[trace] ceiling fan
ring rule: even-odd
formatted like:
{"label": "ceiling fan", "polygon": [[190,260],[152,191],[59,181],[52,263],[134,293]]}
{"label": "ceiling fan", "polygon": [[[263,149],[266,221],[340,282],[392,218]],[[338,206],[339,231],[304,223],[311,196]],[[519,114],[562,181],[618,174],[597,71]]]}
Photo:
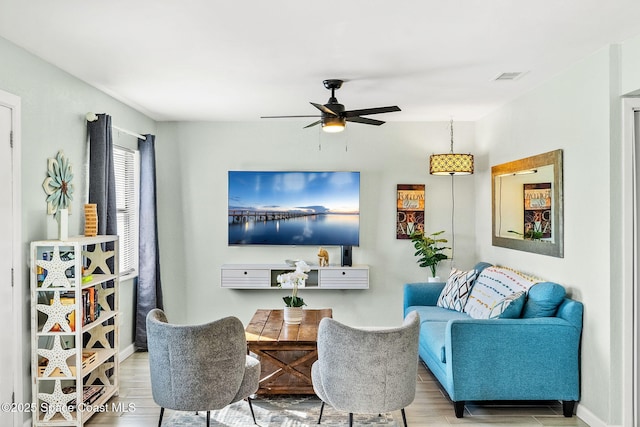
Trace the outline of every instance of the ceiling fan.
{"label": "ceiling fan", "polygon": [[324,132],[339,132],[343,131],[347,122],[351,122],[379,126],[386,122],[361,116],[367,115],[401,111],[398,106],[393,106],[352,110],[346,111],[344,105],[339,103],[335,96],[335,90],[341,88],[344,80],[334,79],[323,80],[324,86],[331,91],[331,97],[325,105],[309,102],[320,111],[320,115],[267,116],[263,116],[260,118],[286,118],[309,117],[319,117],[320,119],[304,127],[307,128],[320,124]]}

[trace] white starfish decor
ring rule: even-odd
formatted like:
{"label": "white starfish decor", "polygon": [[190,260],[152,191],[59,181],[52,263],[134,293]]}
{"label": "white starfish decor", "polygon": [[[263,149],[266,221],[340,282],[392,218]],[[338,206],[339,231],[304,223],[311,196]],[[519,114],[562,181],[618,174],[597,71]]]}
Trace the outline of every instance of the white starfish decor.
{"label": "white starfish decor", "polygon": [[46,407],[47,411],[42,421],[48,421],[58,412],[68,421],[72,421],[73,419],[69,410],[69,402],[75,398],[76,398],[76,393],[67,394],[63,393],[60,379],[55,381],[54,392],[50,394],[48,393],[38,393],[38,399],[39,399],[47,403]]}
{"label": "white starfish decor", "polygon": [[108,288],[104,288],[101,286],[97,286],[97,297],[98,305],[100,305],[103,310],[111,310],[113,309],[109,303],[107,297],[115,293],[115,288],[112,287]]}
{"label": "white starfish decor", "polygon": [[99,379],[102,385],[108,386],[111,385],[110,378],[106,372],[114,367],[114,362],[106,362],[99,366],[93,371],[91,373],[85,384],[90,385],[95,385],[95,381]]}
{"label": "white starfish decor", "polygon": [[51,305],[45,304],[37,304],[36,307],[38,311],[45,313],[48,317],[46,322],[42,328],[42,333],[50,332],[57,323],[64,332],[73,332],[71,326],[70,326],[66,316],[70,313],[75,310],[75,305],[72,304],[68,305],[62,304],[60,298],[60,291],[54,291],[53,303]]}
{"label": "white starfish decor", "polygon": [[66,361],[70,357],[76,354],[76,349],[63,349],[61,343],[59,334],[54,337],[54,344],[52,349],[38,349],[37,351],[38,355],[42,356],[48,359],[48,363],[42,376],[47,377],[51,375],[56,368],[60,368],[61,372],[68,377],[74,377]]}
{"label": "white starfish decor", "polygon": [[101,244],[94,244],[94,251],[83,251],[82,255],[88,258],[91,262],[89,266],[86,270],[86,274],[92,274],[98,267],[104,274],[108,274],[112,271],[107,264],[107,259],[114,257],[115,252],[113,250],[109,251],[103,251]]}
{"label": "white starfish decor", "polygon": [[112,348],[107,336],[108,333],[114,331],[116,325],[110,325],[102,326],[104,325],[99,325],[87,331],[90,335],[90,339],[85,346],[86,349],[94,348],[97,343],[102,344],[103,348]]}
{"label": "white starfish decor", "polygon": [[70,267],[74,267],[75,260],[63,261],[60,256],[59,246],[54,246],[53,255],[51,260],[36,260],[36,265],[48,270],[46,276],[40,288],[46,288],[50,286],[55,287],[68,287],[73,286],[66,276],[65,271]]}

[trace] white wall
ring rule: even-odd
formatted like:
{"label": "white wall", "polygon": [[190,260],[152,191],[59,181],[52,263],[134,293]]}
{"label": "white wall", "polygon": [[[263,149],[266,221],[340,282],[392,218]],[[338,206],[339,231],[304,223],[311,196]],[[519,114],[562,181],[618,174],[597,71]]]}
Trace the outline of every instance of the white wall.
{"label": "white wall", "polygon": [[[42,183],[46,176],[47,160],[62,149],[71,163],[74,174],[74,196],[69,223],[70,236],[81,234],[83,196],[86,190],[85,185],[84,163],[86,154],[86,129],[85,114],[90,111],[98,113],[105,112],[113,116],[114,122],[122,127],[144,133],[155,133],[154,121],[57,68],[39,59],[0,37],[0,56],[3,64],[0,68],[0,89],[20,97],[22,104],[22,163],[22,236],[25,265],[22,274],[23,281],[18,285],[23,297],[23,324],[20,333],[24,344],[22,366],[24,390],[23,395],[15,397],[17,402],[31,402],[30,375],[30,308],[28,262],[30,241],[57,237],[57,226],[52,217],[46,214],[45,194],[42,188]],[[133,342],[131,314],[133,307],[133,281],[122,282],[120,308],[129,312],[122,317],[121,346],[127,346]],[[136,142],[116,135],[114,140],[128,146]]]}
{"label": "white wall", "polygon": [[[402,286],[405,282],[426,280],[428,270],[417,266],[410,241],[395,239],[396,184],[426,184],[426,226],[428,231],[447,230],[446,238],[451,239],[451,178],[428,175],[428,156],[434,152],[447,152],[449,148],[449,123],[388,123],[380,127],[350,124],[344,133],[336,135],[321,134],[317,129],[303,129],[304,121],[269,121],[233,123],[161,123],[158,130],[157,156],[159,184],[159,222],[163,284],[168,315],[185,322],[201,322],[228,315],[236,315],[246,324],[256,308],[281,308],[285,290],[233,290],[220,288],[220,266],[225,263],[280,263],[289,258],[300,258],[317,263],[317,247],[228,247],[227,242],[227,171],[232,170],[353,170],[361,172],[361,221],[360,246],[353,249],[354,263],[370,265],[370,290],[302,291],[301,295],[311,308],[332,307],[336,318],[357,325],[397,325],[402,320]],[[468,219],[474,210],[473,177],[457,177],[456,182],[456,266],[471,267],[477,261],[474,252],[474,223]],[[472,123],[455,123],[455,150],[462,152],[472,152],[474,127]],[[332,264],[340,261],[338,248],[328,248]],[[440,264],[439,276],[447,277],[450,266],[448,262]]]}
{"label": "white wall", "polygon": [[612,308],[621,290],[619,282],[611,279],[618,273],[611,271],[611,258],[612,214],[620,206],[615,206],[617,189],[613,182],[616,168],[611,159],[620,142],[613,139],[610,124],[620,127],[610,100],[621,101],[610,93],[617,81],[616,46],[599,51],[548,82],[491,114],[477,123],[477,152],[493,165],[557,149],[564,149],[564,258],[556,258],[491,246],[491,228],[481,231],[491,218],[489,174],[476,176],[477,236],[477,251],[481,259],[517,268],[565,285],[570,296],[584,303],[585,309],[582,342],[582,377],[580,406],[603,421],[612,424],[620,422],[620,354],[615,349],[621,346],[620,324],[612,324]]}

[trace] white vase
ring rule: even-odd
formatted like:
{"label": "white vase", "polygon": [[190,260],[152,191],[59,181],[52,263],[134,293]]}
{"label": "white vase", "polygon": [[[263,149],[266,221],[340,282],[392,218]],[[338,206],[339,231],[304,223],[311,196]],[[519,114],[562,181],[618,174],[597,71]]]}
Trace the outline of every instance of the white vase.
{"label": "white vase", "polygon": [[59,209],[58,214],[58,239],[63,241],[68,239],[68,209]]}
{"label": "white vase", "polygon": [[441,282],[441,280],[439,276],[434,276],[436,277],[428,277],[428,282]]}
{"label": "white vase", "polygon": [[284,307],[284,322],[287,324],[300,324],[302,320],[303,314],[303,307]]}

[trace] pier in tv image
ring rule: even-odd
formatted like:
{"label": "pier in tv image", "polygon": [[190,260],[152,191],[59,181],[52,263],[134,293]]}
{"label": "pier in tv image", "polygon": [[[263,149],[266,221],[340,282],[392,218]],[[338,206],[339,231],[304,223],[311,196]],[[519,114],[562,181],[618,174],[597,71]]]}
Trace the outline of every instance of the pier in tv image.
{"label": "pier in tv image", "polygon": [[344,245],[359,246],[359,206],[360,172],[324,172],[228,171],[228,245],[316,245],[335,246]]}

